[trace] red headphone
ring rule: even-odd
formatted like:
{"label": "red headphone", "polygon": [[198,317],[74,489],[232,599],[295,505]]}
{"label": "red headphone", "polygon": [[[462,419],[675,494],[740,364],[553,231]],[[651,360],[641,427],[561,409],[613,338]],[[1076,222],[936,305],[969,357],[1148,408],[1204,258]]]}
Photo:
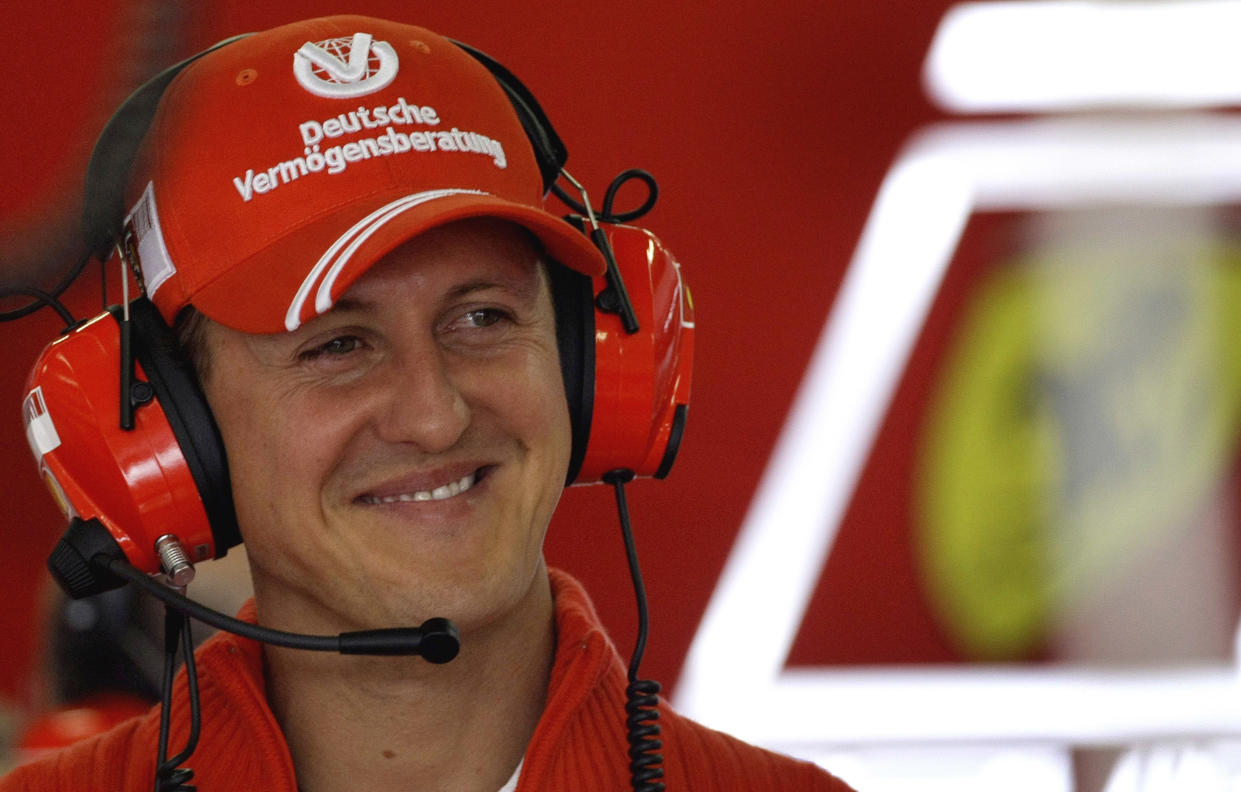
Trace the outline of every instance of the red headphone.
{"label": "red headphone", "polygon": [[[151,574],[161,571],[156,546],[163,536],[174,535],[194,562],[223,556],[229,547],[240,544],[223,442],[191,366],[157,309],[143,296],[124,308],[116,307],[68,331],[45,349],[28,377],[23,412],[27,436],[45,482],[67,517],[101,522],[134,566]],[[694,328],[693,307],[677,261],[652,233],[623,223],[647,211],[654,202],[654,182],[642,174],[652,192],[643,208],[621,216],[610,213],[611,198],[628,173],[613,183],[601,213],[577,203],[555,186],[567,153],[534,98],[507,70],[481,53],[460,44],[491,71],[508,94],[530,138],[547,186],[590,221],[589,234],[610,262],[608,275],[592,279],[559,266],[550,267],[562,369],[574,435],[568,483],[593,484],[616,469],[663,479],[672,467],[682,435],[689,401]],[[117,112],[97,143],[87,178],[87,243],[99,258],[108,259],[124,217],[120,189],[139,141],[171,77],[205,52],[171,67],[140,88]],[[74,596],[84,596],[112,586],[90,578],[78,559],[59,558],[64,542],[48,561],[56,578]],[[132,409],[132,428],[122,428],[119,415]]]}

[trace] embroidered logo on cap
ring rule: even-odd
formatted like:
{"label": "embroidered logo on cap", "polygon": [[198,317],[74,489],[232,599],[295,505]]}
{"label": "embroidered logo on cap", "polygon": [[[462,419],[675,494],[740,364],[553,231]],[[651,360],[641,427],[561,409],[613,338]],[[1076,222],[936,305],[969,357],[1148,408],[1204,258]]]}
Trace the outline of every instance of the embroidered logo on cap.
{"label": "embroidered logo on cap", "polygon": [[351,38],[336,38],[315,43],[307,42],[294,54],[293,72],[299,83],[311,93],[328,98],[349,98],[365,95],[380,90],[392,82],[398,71],[398,57],[392,46],[384,41],[373,41],[371,34],[358,32]]}

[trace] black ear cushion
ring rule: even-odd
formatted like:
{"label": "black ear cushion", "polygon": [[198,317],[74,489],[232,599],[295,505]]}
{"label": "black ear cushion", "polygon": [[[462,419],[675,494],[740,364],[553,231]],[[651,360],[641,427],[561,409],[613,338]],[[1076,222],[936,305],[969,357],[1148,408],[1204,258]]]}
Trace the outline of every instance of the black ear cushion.
{"label": "black ear cushion", "polygon": [[585,457],[593,419],[595,380],[595,313],[592,282],[590,278],[552,261],[547,267],[555,309],[557,338],[562,374],[572,427],[572,447],[566,485],[574,483]]}
{"label": "black ear cushion", "polygon": [[156,308],[146,297],[133,300],[130,306],[134,352],[166,416],[195,482],[212,530],[216,556],[223,556],[228,548],[241,542],[232,496],[227,460],[222,439],[190,362]]}

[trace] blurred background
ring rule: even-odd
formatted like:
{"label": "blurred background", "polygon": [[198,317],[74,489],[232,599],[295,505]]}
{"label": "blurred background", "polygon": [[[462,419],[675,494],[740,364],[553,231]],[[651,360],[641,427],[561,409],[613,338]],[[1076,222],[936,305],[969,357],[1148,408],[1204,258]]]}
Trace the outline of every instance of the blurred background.
{"label": "blurred background", "polygon": [[[1241,402],[1241,3],[1230,0],[1115,2],[979,2],[852,0],[676,5],[646,0],[599,8],[571,2],[444,4],[251,0],[62,0],[8,8],[0,150],[0,284],[54,285],[80,255],[81,182],[94,137],[116,105],[150,74],[229,35],[341,10],[408,20],[474,45],[500,60],[532,88],[570,149],[569,169],[598,196],[621,169],[643,166],[660,180],[661,200],[644,221],[680,258],[698,314],[694,390],[685,446],[667,481],[635,483],[629,496],[653,614],[645,670],[683,712],[752,741],[821,762],[861,790],[1062,790],[1066,792],[1241,789],[1237,460]],[[64,526],[28,455],[18,412],[28,367],[62,324],[49,310],[1,326],[0,512],[7,549],[0,559],[6,594],[0,610],[0,768],[147,705],[159,619],[131,595],[67,604],[52,589],[43,562]],[[602,487],[569,490],[548,537],[548,559],[583,579],[623,653],[629,652],[636,620],[612,498]],[[244,555],[202,565],[190,593],[231,610],[247,595]],[[100,273],[92,266],[65,296],[77,316],[100,310]]]}

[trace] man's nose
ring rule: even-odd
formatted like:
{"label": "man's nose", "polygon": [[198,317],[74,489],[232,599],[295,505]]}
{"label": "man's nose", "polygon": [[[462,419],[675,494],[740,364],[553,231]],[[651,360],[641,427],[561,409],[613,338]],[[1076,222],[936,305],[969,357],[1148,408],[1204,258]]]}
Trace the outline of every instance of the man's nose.
{"label": "man's nose", "polygon": [[470,407],[457,383],[448,359],[434,344],[412,345],[393,357],[386,378],[385,410],[380,413],[378,430],[381,437],[391,442],[412,443],[425,453],[442,452],[454,447],[470,423]]}

